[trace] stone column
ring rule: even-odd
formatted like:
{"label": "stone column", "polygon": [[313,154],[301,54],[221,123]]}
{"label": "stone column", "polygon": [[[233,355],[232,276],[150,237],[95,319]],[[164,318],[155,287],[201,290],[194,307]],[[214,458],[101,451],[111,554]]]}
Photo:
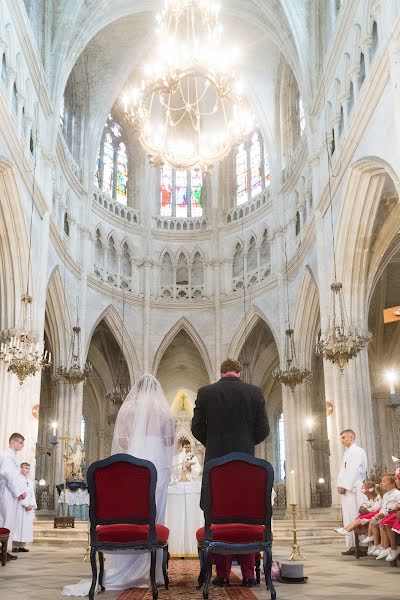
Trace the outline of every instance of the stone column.
{"label": "stone column", "polygon": [[143,262],[144,278],[144,292],[143,315],[143,369],[145,373],[149,372],[150,366],[150,354],[149,356],[150,348],[150,304],[151,282],[151,267],[152,263],[150,259],[146,258]]}

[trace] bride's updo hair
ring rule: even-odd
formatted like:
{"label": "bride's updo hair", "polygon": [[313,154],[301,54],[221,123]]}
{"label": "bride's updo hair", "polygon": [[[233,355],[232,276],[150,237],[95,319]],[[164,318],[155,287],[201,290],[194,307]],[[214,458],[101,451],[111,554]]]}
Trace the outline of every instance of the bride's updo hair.
{"label": "bride's updo hair", "polygon": [[140,392],[149,392],[156,391],[157,387],[157,382],[153,376],[149,374],[144,374],[137,382],[137,391]]}

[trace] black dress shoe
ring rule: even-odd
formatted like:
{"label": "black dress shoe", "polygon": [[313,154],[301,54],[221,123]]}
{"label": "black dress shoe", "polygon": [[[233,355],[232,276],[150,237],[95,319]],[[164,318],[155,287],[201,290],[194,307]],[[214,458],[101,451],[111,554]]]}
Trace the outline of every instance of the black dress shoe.
{"label": "black dress shoe", "polygon": [[351,548],[349,550],[345,551],[344,550],[341,554],[345,556],[355,555],[355,549]]}
{"label": "black dress shoe", "polygon": [[7,553],[7,562],[13,560],[17,560],[18,557],[16,556],[11,555],[13,554]]}
{"label": "black dress shoe", "polygon": [[243,578],[242,585],[242,587],[249,588],[255,587],[257,584],[257,583],[256,579],[252,578],[247,579]]}
{"label": "black dress shoe", "polygon": [[29,549],[24,547],[20,547],[18,551],[21,552],[29,552]]}
{"label": "black dress shoe", "polygon": [[212,580],[212,584],[215,586],[220,587],[227,587],[230,585],[229,580],[229,578],[225,577],[217,576]]}

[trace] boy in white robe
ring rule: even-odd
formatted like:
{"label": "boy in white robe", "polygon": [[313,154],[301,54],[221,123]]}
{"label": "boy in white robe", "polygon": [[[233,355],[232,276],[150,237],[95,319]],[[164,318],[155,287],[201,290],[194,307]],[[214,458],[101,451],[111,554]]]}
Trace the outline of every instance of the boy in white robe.
{"label": "boy in white robe", "polygon": [[[9,439],[9,446],[0,457],[0,527],[10,529],[10,540],[15,539],[15,525],[17,510],[20,501],[24,500],[27,496],[26,489],[26,483],[21,476],[19,463],[17,459],[17,452],[21,451],[24,445],[25,438],[20,433],[13,433]],[[7,560],[17,559],[17,557],[7,553]]]}
{"label": "boy in white robe", "polygon": [[[346,429],[340,433],[341,442],[345,449],[338,477],[337,486],[337,490],[340,495],[343,519],[344,524],[350,523],[356,518],[359,513],[359,508],[365,499],[362,493],[362,482],[365,480],[367,471],[367,459],[365,451],[355,444],[355,432],[349,429]],[[348,549],[344,554],[354,554],[355,550],[354,534],[350,532],[350,535],[346,535],[346,544]]]}
{"label": "boy in white robe", "polygon": [[23,462],[21,465],[21,475],[26,481],[26,489],[27,495],[25,499],[20,502],[17,508],[17,514],[15,526],[15,536],[12,544],[13,552],[29,552],[29,548],[26,548],[26,543],[33,542],[33,529],[34,511],[37,507],[34,489],[34,482],[29,478],[30,468],[29,463]]}

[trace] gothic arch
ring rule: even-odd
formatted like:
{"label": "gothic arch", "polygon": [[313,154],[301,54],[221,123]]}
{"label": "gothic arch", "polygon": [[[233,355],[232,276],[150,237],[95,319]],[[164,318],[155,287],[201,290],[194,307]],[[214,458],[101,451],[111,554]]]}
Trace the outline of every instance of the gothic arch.
{"label": "gothic arch", "polygon": [[189,321],[184,317],[180,318],[165,336],[155,354],[151,373],[156,374],[162,358],[172,341],[181,330],[185,331],[192,341],[199,352],[201,356],[211,382],[214,378],[214,373],[206,346],[197,331]]}
{"label": "gothic arch", "polygon": [[229,356],[237,359],[248,335],[256,324],[259,319],[264,322],[270,330],[274,339],[275,343],[278,337],[275,330],[263,312],[254,303],[247,312],[246,316],[242,318],[242,319],[238,326],[229,346],[228,355]]}
{"label": "gothic arch", "polygon": [[298,357],[301,363],[305,362],[305,366],[310,368],[315,350],[315,336],[317,332],[317,327],[320,320],[320,308],[318,287],[313,272],[308,264],[304,271],[295,313],[294,324],[295,339],[298,353]]}
{"label": "gothic arch", "polygon": [[119,345],[123,353],[128,366],[130,380],[132,385],[140,377],[140,368],[139,363],[132,341],[122,320],[119,314],[113,305],[109,305],[97,318],[86,338],[85,357],[87,356],[92,338],[98,324],[103,320],[105,321]]}
{"label": "gothic arch", "polygon": [[72,323],[70,310],[67,297],[65,293],[65,288],[62,279],[59,266],[56,266],[53,270],[48,281],[46,303],[46,312],[45,329],[49,339],[53,354],[53,364],[65,364],[68,358],[68,354],[72,331]]}

